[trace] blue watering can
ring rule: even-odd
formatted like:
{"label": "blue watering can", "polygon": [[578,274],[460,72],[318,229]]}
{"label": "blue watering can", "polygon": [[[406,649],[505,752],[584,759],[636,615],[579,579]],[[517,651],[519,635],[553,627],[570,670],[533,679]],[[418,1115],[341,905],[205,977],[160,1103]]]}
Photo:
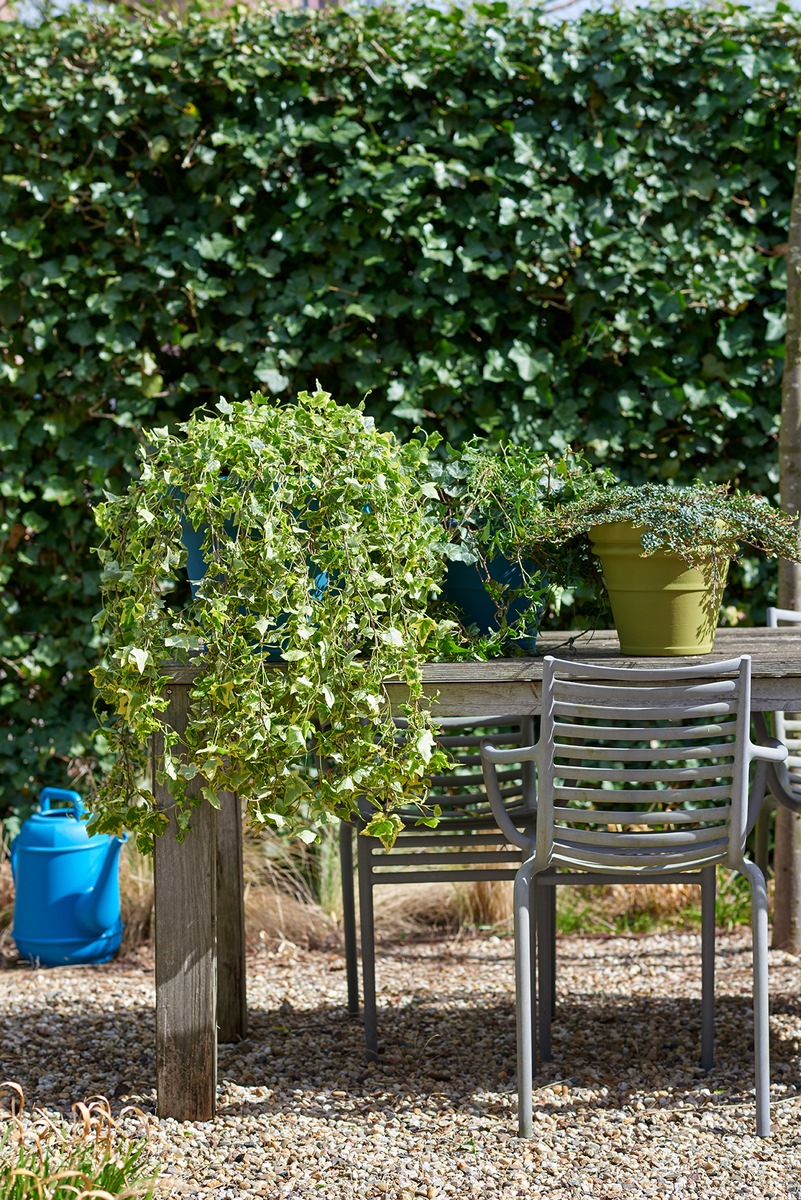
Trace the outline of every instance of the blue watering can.
{"label": "blue watering can", "polygon": [[[120,850],[128,836],[89,835],[81,816],[85,810],[78,792],[55,788],[44,788],[40,795],[40,811],[27,819],[11,845],[11,864],[15,885],[14,923],[12,935],[21,956],[41,966],[99,963],[109,960],[119,948],[122,936],[118,867]],[[51,801],[66,801],[69,808],[51,808]]]}

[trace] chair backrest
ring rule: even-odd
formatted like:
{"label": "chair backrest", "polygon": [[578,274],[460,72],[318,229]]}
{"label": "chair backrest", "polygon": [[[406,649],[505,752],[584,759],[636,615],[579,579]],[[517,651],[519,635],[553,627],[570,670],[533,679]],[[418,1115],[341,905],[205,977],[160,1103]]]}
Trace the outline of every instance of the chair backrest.
{"label": "chair backrest", "polygon": [[[801,713],[787,713],[779,711],[773,714],[773,727],[776,735],[788,748],[787,768],[794,787],[801,787]],[[771,606],[767,608],[767,626],[773,628],[790,625],[801,625],[801,612]]]}
{"label": "chair backrest", "polygon": [[[436,739],[438,744],[447,750],[457,765],[453,771],[431,776],[428,781],[430,786],[428,806],[439,805],[444,816],[454,816],[461,812],[475,813],[477,809],[489,809],[482,772],[480,746],[483,740],[498,748],[525,747],[535,741],[535,722],[532,716],[513,717],[493,715],[473,718],[461,717],[440,718]],[[534,768],[532,762],[523,762],[518,758],[498,773],[498,784],[504,805],[512,814],[517,810],[531,810],[534,804]],[[405,722],[401,718],[396,722],[399,737],[404,736]]]}
{"label": "chair backrest", "polygon": [[593,665],[545,658],[542,726],[538,752],[538,802],[536,858],[543,865],[554,862],[577,869],[649,873],[696,868],[720,861],[740,862],[746,833],[748,769],[752,749],[748,733],[750,713],[750,659],[746,656],[724,662],[653,670]]}

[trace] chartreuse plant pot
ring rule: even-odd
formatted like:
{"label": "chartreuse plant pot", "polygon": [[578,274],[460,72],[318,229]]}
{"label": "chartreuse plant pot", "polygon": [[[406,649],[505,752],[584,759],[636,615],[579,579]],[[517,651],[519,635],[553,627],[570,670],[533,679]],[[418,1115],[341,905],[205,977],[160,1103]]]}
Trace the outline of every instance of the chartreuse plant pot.
{"label": "chartreuse plant pot", "polygon": [[593,549],[601,563],[622,653],[641,656],[682,656],[707,654],[712,651],[726,574],[715,583],[711,562],[707,568],[692,567],[676,553],[659,550],[644,557],[641,540],[643,528],[626,522],[612,522],[593,527],[589,532]]}

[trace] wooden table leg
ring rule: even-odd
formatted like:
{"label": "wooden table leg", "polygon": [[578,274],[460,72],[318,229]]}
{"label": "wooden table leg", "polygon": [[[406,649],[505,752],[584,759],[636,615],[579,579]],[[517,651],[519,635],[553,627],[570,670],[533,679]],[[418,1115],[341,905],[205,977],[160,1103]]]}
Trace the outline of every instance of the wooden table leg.
{"label": "wooden table leg", "polygon": [[[177,827],[171,815],[169,828],[156,840],[154,852],[156,992],[157,1115],[188,1121],[210,1120],[215,1114],[217,1073],[216,886],[217,837],[215,808],[203,801],[192,813],[192,828],[181,843],[176,840]],[[185,730],[189,687],[173,683],[169,689],[170,703],[165,716],[166,723],[181,733]],[[158,804],[169,811],[171,800],[163,785],[153,784]],[[153,752],[156,764],[162,752],[162,738],[154,738]]]}
{"label": "wooden table leg", "polygon": [[220,793],[221,807],[217,814],[217,1016],[218,1040],[223,1043],[234,1042],[247,1036],[246,965],[245,946],[242,822],[240,798],[232,793]]}

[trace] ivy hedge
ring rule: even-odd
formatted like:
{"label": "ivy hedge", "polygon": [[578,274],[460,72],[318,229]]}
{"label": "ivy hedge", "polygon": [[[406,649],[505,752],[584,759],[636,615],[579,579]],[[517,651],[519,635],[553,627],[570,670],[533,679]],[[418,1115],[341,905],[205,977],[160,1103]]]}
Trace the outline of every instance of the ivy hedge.
{"label": "ivy hedge", "polygon": [[703,477],[775,492],[786,239],[801,72],[801,17],[782,4],[769,13],[740,8],[596,14],[562,25],[497,2],[465,12],[427,9],[305,12],[145,25],[72,13],[34,27],[0,23],[0,326],[2,375],[0,517],[0,803],[16,804],[90,754],[93,723],[88,668],[98,656],[90,619],[98,606],[92,501],[123,486],[147,426],[185,418],[195,407],[261,390],[289,396],[318,380],[340,400],[364,395],[378,420],[404,434],[420,423],[457,443],[477,431],[559,450],[569,442],[633,480]]}

